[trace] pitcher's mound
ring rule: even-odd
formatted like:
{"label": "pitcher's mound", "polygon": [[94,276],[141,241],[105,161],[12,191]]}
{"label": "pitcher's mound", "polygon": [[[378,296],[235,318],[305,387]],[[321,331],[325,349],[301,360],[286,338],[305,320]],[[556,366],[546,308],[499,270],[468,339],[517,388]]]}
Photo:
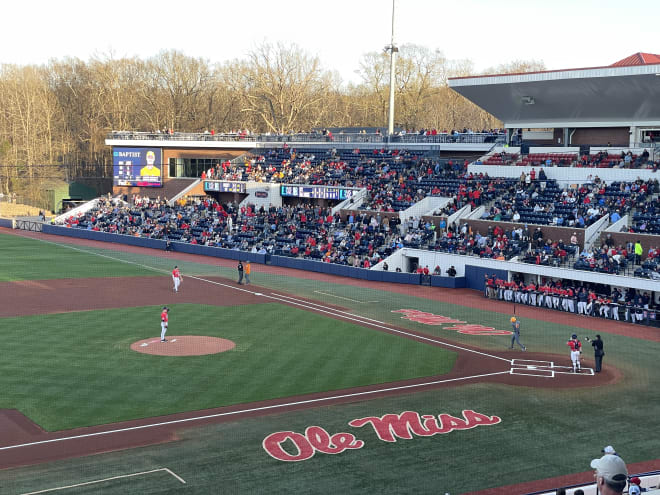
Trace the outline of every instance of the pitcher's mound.
{"label": "pitcher's mound", "polygon": [[138,341],[131,344],[131,349],[138,352],[152,355],[175,356],[195,356],[219,353],[233,349],[236,345],[233,341],[220,338],[205,336],[187,336],[166,336],[168,342],[161,342],[158,337]]}

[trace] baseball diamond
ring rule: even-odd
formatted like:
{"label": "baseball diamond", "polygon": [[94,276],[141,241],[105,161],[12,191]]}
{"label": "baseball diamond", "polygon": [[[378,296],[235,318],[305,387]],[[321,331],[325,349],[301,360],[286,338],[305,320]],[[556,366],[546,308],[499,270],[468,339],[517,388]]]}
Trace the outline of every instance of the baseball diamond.
{"label": "baseball diamond", "polygon": [[[241,451],[264,474],[262,478],[230,482],[238,492],[290,487],[292,469],[263,450],[263,440],[283,431],[328,435],[328,444],[311,442],[323,453],[350,434],[361,448],[338,450],[339,456],[300,454],[317,479],[306,478],[305,485],[321,487],[344,470],[346,464],[390,470],[396,462],[451,450],[454,466],[475,455],[471,445],[484,445],[484,456],[493,447],[534,457],[536,442],[557,443],[554,421],[569,413],[562,404],[571,401],[570,416],[577,421],[591,422],[590,403],[618,397],[623,389],[644,389],[646,384],[629,382],[643,363],[651,363],[660,339],[649,327],[598,324],[611,350],[601,373],[594,374],[591,357],[582,358],[582,373],[573,373],[565,348],[565,334],[591,335],[590,322],[567,315],[557,318],[550,310],[521,308],[516,317],[523,322],[526,351],[508,349],[511,338],[508,304],[474,297],[474,291],[446,291],[424,287],[393,291],[384,284],[261,266],[249,286],[236,287],[234,262],[40,234],[1,230],[0,241],[42,258],[45,266],[58,257],[77,267],[73,278],[51,278],[39,270],[14,271],[13,279],[1,283],[0,327],[10,359],[3,360],[3,407],[0,417],[0,480],[15,493],[27,492],[47,466],[57,466],[57,482],[44,486],[71,486],[90,481],[97,490],[113,476],[134,488],[152,484],[176,491],[177,475],[189,485],[196,456],[212,459],[200,486],[213,482],[217,470]],[[352,427],[360,417],[407,418],[404,411],[417,411],[420,424],[408,423],[415,436],[396,429],[399,442],[410,442],[408,453],[371,437],[378,431]],[[558,477],[555,483],[581,482],[588,474],[565,475],[578,453],[569,453],[565,465],[525,477],[513,476],[509,484],[525,482],[524,491],[548,485],[547,475]],[[610,442],[624,446],[632,440],[647,452],[644,435],[631,435],[626,423],[607,415],[613,425]],[[460,420],[463,409],[500,419],[487,428],[465,429]],[[67,468],[109,464],[126,466],[110,474],[81,479]],[[172,292],[171,267],[176,263],[186,272],[186,290]],[[167,343],[160,342],[159,314],[164,306],[170,307]],[[580,443],[593,450],[599,446],[586,429],[575,431]],[[519,441],[528,428],[536,428],[534,444]],[[138,453],[154,452],[155,463],[136,462]],[[443,471],[430,477],[440,483],[456,483]],[[482,484],[474,484],[473,492],[499,493]],[[289,442],[281,443],[284,457],[296,454]],[[382,471],[370,486],[386,483]],[[630,412],[646,422],[644,410]],[[434,429],[453,433],[428,436]],[[27,362],[30,372],[16,373]],[[639,462],[639,472],[653,463]],[[495,467],[501,461],[488,457]]]}

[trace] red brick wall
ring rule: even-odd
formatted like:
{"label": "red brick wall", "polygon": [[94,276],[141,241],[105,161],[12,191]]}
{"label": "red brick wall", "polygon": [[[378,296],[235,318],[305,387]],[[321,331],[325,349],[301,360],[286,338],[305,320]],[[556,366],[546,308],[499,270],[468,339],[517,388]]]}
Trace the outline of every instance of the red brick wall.
{"label": "red brick wall", "polygon": [[572,137],[570,144],[574,146],[583,145],[598,145],[607,146],[609,142],[613,146],[629,146],[629,127],[620,127],[618,128],[580,128],[576,130]]}
{"label": "red brick wall", "polygon": [[[545,240],[550,239],[554,241],[563,240],[564,243],[568,244],[573,233],[575,231],[579,246],[584,246],[584,229],[574,229],[570,227],[540,226]],[[461,219],[460,224],[468,223],[471,228],[473,233],[479,233],[484,236],[488,231],[488,227],[491,226],[494,228],[498,225],[502,227],[505,231],[515,229],[520,227],[524,228],[525,223],[505,222],[498,222],[487,220],[469,220]],[[530,233],[534,232],[538,226],[529,224]]]}

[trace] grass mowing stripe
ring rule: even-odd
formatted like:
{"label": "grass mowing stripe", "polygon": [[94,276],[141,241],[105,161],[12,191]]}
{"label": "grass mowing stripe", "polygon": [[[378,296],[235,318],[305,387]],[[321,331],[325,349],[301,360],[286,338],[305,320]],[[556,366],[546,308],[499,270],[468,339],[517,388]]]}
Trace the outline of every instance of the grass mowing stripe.
{"label": "grass mowing stripe", "polygon": [[[13,367],[5,363],[6,373],[0,377],[4,405],[22,410],[45,429],[54,430],[202,409],[245,402],[393,381],[450,371],[454,361],[454,354],[441,349],[297,309],[268,302],[259,306],[259,311],[248,312],[242,307],[220,307],[185,304],[172,305],[172,313],[177,315],[177,335],[198,334],[200,326],[208,327],[207,321],[222,321],[221,325],[204,333],[250,344],[249,351],[183,358],[146,355],[124,350],[130,342],[149,337],[145,330],[151,327],[160,307],[127,308],[48,315],[49,325],[43,325],[43,316],[0,318],[0,336],[11,343],[20,333],[28,333],[40,346],[13,346],[10,354]],[[24,384],[29,384],[28,393],[35,399],[26,403],[24,394],[19,392]],[[402,347],[406,352],[387,353],[391,347]],[[409,356],[420,356],[413,365],[408,364]],[[357,359],[356,348],[363,348],[362,356]]]}
{"label": "grass mowing stripe", "polygon": [[120,263],[117,259],[100,257],[95,253],[71,249],[70,245],[53,243],[49,241],[37,240],[4,234],[0,234],[0,243],[3,255],[0,259],[0,281],[29,280],[68,278],[139,276],[149,273],[144,267],[132,266]]}

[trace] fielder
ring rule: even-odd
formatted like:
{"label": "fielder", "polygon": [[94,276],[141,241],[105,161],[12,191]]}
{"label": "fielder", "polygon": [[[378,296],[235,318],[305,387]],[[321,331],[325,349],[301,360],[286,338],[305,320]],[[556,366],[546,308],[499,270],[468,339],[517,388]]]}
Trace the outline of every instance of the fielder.
{"label": "fielder", "polygon": [[176,264],[172,272],[172,276],[174,287],[174,292],[177,292],[182,280],[182,277],[179,270],[177,265]]}
{"label": "fielder", "polygon": [[167,342],[166,338],[165,340],[165,335],[167,331],[168,327],[168,315],[169,309],[166,305],[162,310],[161,315],[161,342]]}
{"label": "fielder", "polygon": [[580,359],[581,349],[582,345],[576,334],[573,334],[571,338],[567,343],[571,350],[570,354],[574,373],[579,373],[581,370]]}

